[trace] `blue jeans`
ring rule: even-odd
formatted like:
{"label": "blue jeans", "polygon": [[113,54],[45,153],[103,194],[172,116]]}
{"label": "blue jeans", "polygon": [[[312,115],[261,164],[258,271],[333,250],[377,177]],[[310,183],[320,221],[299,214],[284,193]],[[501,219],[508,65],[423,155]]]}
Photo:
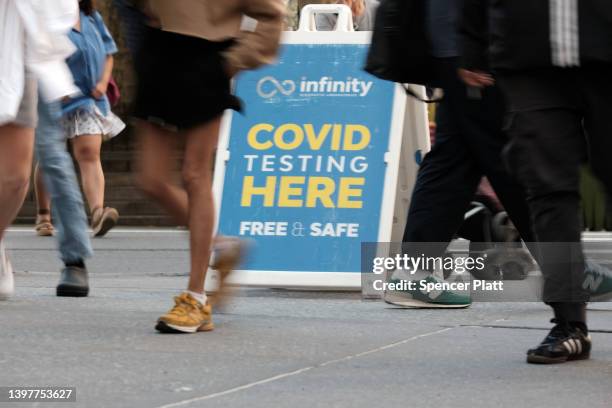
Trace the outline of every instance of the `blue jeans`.
{"label": "blue jeans", "polygon": [[80,261],[92,256],[93,252],[88,231],[88,222],[72,159],[66,148],[66,138],[59,122],[61,115],[61,108],[59,102],[46,103],[39,98],[38,110],[39,116],[39,121],[36,133],[35,152],[43,178],[46,187],[50,193],[56,222],[55,223],[61,258],[66,264]]}

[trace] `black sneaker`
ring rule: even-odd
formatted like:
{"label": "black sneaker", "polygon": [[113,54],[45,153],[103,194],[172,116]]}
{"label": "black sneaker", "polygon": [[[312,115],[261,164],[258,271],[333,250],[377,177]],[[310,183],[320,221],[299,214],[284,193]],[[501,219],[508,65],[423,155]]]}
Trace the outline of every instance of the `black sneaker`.
{"label": "black sneaker", "polygon": [[66,266],[61,273],[61,277],[56,289],[56,295],[59,297],[87,297],[89,290],[87,269],[84,267],[70,266]]}
{"label": "black sneaker", "polygon": [[590,358],[591,342],[591,338],[581,329],[572,325],[567,322],[562,322],[552,318],[551,322],[556,324],[538,347],[527,352],[527,362],[534,364],[551,364],[562,363],[573,360],[582,360]]}

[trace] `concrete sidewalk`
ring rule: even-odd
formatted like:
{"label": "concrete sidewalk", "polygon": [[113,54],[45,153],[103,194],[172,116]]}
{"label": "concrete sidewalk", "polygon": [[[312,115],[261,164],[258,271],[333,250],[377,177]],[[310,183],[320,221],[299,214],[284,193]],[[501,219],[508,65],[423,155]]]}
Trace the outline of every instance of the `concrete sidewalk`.
{"label": "concrete sidewalk", "polygon": [[[0,386],[69,386],[77,388],[77,403],[41,404],[37,406],[98,407],[363,407],[381,406],[430,407],[611,407],[612,390],[612,303],[593,304],[590,319],[594,345],[592,360],[556,366],[531,366],[524,363],[526,349],[537,344],[550,328],[548,308],[536,303],[479,303],[466,310],[401,310],[378,302],[362,302],[359,294],[253,289],[241,289],[231,304],[215,314],[216,331],[191,335],[161,335],[153,331],[156,318],[171,306],[172,298],[186,283],[186,237],[170,231],[117,231],[105,239],[94,241],[97,257],[90,263],[92,296],[82,299],[55,298],[54,293],[59,267],[54,240],[23,232],[8,233],[7,242],[16,269],[17,295],[9,301],[0,303]],[[25,407],[29,404],[0,404],[4,407]]]}

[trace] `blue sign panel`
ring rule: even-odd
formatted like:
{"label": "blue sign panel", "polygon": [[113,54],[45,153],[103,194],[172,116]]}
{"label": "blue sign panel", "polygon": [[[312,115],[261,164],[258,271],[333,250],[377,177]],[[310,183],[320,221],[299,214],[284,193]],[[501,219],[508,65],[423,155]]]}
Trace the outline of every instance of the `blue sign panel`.
{"label": "blue sign panel", "polygon": [[219,234],[251,239],[255,242],[254,249],[242,270],[264,271],[360,272],[360,242],[376,242],[378,237],[386,167],[385,158],[389,143],[394,92],[394,84],[379,80],[361,70],[367,51],[367,45],[301,45],[284,45],[278,64],[240,75],[236,83],[236,93],[245,103],[244,114],[233,113],[228,148],[230,154],[226,166],[219,222]]}

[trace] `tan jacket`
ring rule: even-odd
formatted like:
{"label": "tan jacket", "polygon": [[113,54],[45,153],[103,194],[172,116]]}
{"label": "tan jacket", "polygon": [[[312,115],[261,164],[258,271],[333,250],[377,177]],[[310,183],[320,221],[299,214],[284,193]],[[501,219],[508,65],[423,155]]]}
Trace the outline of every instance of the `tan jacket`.
{"label": "tan jacket", "polygon": [[[285,12],[285,6],[283,0],[149,0],[150,13],[158,18],[163,30],[202,38],[213,41],[235,38],[238,42],[225,53],[228,64],[235,70],[253,69],[261,65],[273,62],[278,48]],[[245,30],[241,30],[242,16],[248,16],[258,22]]]}

